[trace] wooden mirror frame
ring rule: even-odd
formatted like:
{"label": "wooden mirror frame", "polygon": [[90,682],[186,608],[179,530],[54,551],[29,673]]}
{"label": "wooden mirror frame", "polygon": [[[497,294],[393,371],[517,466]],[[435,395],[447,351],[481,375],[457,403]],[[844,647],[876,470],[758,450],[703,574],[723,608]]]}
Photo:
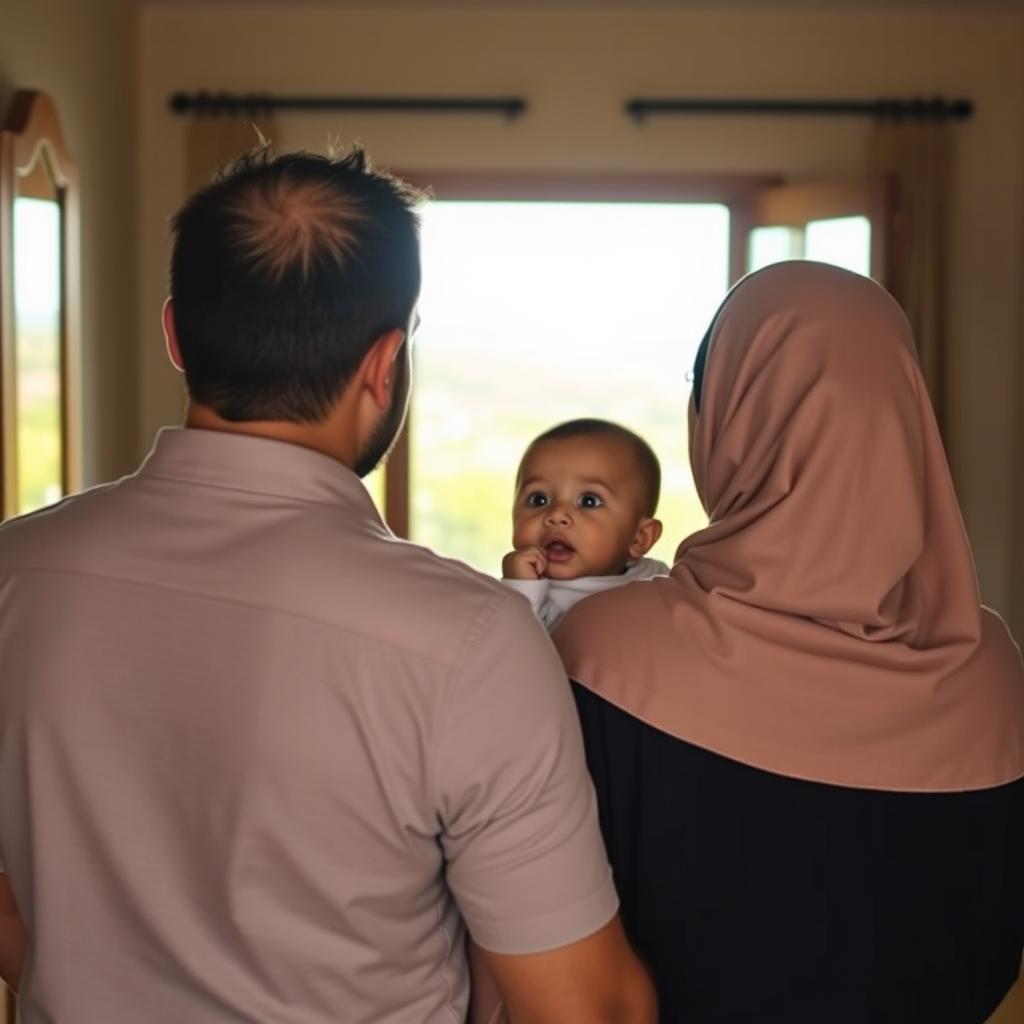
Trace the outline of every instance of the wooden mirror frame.
{"label": "wooden mirror frame", "polygon": [[48,94],[35,90],[16,91],[0,130],[0,510],[4,519],[18,512],[17,427],[17,375],[14,294],[14,203],[19,179],[26,177],[38,159],[44,160],[52,176],[61,212],[60,237],[60,348],[62,447],[62,490],[66,494],[81,488],[80,368],[79,203],[77,168],[65,144],[54,101]]}

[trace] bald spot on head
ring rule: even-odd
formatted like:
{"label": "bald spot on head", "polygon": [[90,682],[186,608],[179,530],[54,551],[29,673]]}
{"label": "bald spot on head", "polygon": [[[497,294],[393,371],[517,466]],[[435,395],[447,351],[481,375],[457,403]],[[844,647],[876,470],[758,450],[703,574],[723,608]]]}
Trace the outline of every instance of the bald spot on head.
{"label": "bald spot on head", "polygon": [[308,277],[315,263],[323,259],[342,265],[356,247],[355,226],[366,218],[357,201],[341,194],[327,183],[294,180],[285,175],[273,180],[254,182],[230,202],[227,213],[233,224],[231,232],[236,245],[272,282],[280,282],[288,273],[297,271],[303,279]]}

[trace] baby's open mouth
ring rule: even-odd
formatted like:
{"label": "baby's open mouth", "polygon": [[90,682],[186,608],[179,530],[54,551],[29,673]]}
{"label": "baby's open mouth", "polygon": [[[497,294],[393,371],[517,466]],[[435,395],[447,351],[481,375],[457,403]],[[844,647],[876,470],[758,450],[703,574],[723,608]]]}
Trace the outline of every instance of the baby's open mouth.
{"label": "baby's open mouth", "polygon": [[562,562],[567,561],[572,558],[575,553],[575,548],[570,544],[563,540],[554,540],[547,542],[544,547],[545,552],[549,560],[555,562]]}

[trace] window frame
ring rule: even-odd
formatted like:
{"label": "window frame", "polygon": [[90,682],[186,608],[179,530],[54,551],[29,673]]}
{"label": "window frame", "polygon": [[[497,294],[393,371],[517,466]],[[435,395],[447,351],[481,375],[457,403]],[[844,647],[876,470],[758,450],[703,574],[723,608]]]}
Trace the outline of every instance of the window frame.
{"label": "window frame", "polygon": [[894,182],[886,176],[868,176],[854,179],[825,179],[777,183],[749,193],[738,202],[734,211],[736,250],[730,252],[730,261],[735,268],[738,259],[745,273],[748,267],[750,236],[755,229],[765,227],[784,227],[804,232],[811,222],[857,216],[867,217],[871,225],[870,277],[886,287],[888,281],[893,216]]}

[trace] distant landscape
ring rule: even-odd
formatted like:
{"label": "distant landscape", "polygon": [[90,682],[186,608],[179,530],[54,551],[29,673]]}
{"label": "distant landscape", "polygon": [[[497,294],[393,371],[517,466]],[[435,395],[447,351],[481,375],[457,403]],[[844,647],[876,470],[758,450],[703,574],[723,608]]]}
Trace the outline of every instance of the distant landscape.
{"label": "distant landscape", "polygon": [[446,367],[439,358],[420,374],[423,385],[417,393],[412,420],[412,535],[439,552],[460,558],[489,573],[498,573],[501,559],[510,546],[511,507],[516,469],[524,449],[532,438],[555,423],[584,414],[615,420],[637,431],[653,445],[662,464],[664,478],[659,516],[665,524],[665,535],[653,554],[669,562],[681,538],[706,524],[688,467],[684,393],[675,402],[634,399],[627,379],[618,394],[608,394],[607,383],[580,394],[574,387],[561,396],[534,396],[507,385],[515,369],[488,361],[499,385],[490,391],[468,379],[464,369]]}

